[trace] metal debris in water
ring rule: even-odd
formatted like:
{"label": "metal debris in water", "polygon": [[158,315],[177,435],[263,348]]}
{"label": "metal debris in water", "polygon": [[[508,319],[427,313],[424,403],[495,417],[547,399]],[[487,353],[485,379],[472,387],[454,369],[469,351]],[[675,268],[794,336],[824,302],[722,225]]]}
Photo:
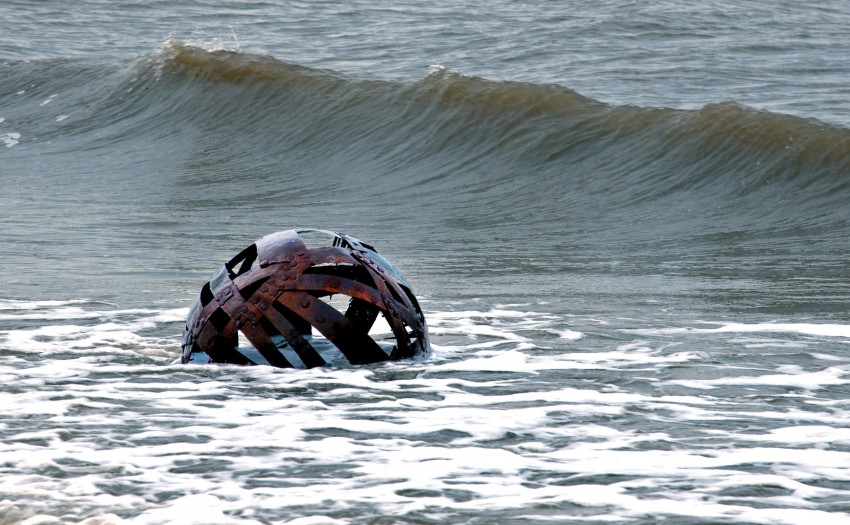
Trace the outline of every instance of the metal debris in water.
{"label": "metal debris in water", "polygon": [[[411,357],[430,350],[425,319],[410,286],[400,273],[371,246],[342,233],[311,229],[279,231],[259,239],[221,267],[203,287],[189,314],[182,344],[182,363],[202,363],[267,364],[279,367],[311,368],[344,358],[351,364],[364,364]],[[370,334],[380,315],[390,330],[382,336]],[[250,345],[239,345],[240,332]]]}

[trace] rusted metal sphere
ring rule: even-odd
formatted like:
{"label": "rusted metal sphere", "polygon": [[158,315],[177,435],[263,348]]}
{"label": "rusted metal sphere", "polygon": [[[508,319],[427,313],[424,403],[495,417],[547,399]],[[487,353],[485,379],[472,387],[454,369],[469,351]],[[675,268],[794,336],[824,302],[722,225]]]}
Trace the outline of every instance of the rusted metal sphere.
{"label": "rusted metal sphere", "polygon": [[[429,350],[428,332],[424,316],[407,282],[398,271],[369,245],[342,233],[311,229],[279,231],[259,239],[221,267],[203,287],[189,314],[182,344],[182,363],[203,363],[267,364],[279,367],[310,368],[345,359],[354,365],[411,357]],[[379,316],[385,320],[388,329],[381,337],[373,329]],[[239,345],[240,332],[250,345]]]}

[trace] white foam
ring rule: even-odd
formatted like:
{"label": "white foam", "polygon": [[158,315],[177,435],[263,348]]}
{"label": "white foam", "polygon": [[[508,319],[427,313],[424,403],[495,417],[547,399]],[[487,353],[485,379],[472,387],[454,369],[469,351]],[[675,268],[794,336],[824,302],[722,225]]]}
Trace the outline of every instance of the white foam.
{"label": "white foam", "polygon": [[44,106],[50,103],[57,95],[58,94],[52,94],[45,100],[38,105],[43,106]]}
{"label": "white foam", "polygon": [[215,496],[207,494],[192,494],[181,497],[165,506],[147,511],[134,519],[132,523],[156,525],[179,525],[190,523],[241,524],[245,525],[255,523],[259,525],[260,521],[231,517],[224,512],[231,506],[223,502]]}
{"label": "white foam", "polygon": [[[604,339],[586,336],[577,344],[559,332],[577,332],[586,321],[527,310],[523,304],[460,312],[425,312],[437,331],[433,357],[364,367],[288,370],[265,367],[174,365],[187,308],[133,309],[99,303],[0,301],[2,319],[25,327],[0,331],[0,346],[6,355],[0,365],[0,464],[0,494],[15,494],[17,501],[0,504],[16,520],[59,520],[72,511],[106,523],[163,523],[199,522],[252,524],[331,525],[386,516],[455,520],[460,513],[556,522],[583,518],[558,514],[557,506],[580,505],[585,519],[601,522],[643,521],[672,516],[682,520],[761,523],[840,523],[843,515],[822,510],[824,502],[847,501],[850,476],[849,406],[841,395],[821,395],[823,389],[847,384],[846,368],[781,362],[766,370],[725,366],[678,338]],[[717,389],[734,384],[779,398],[775,404]],[[775,394],[773,385],[804,385],[808,393]],[[691,395],[666,395],[690,384],[702,386]],[[670,371],[688,369],[697,380],[683,381]],[[825,353],[840,355],[842,349],[818,341]],[[769,487],[766,495],[750,496],[753,487]]]}
{"label": "white foam", "polygon": [[435,335],[461,335],[475,339],[500,340],[529,343],[532,337],[543,333],[554,334],[567,341],[576,341],[584,335],[580,332],[560,327],[563,322],[559,317],[546,313],[516,310],[500,307],[485,311],[469,310],[446,312],[426,312],[430,332]]}
{"label": "white foam", "polygon": [[7,133],[0,136],[0,140],[4,143],[7,148],[10,148],[20,143],[21,134],[13,132],[11,133]]}
{"label": "white foam", "polygon": [[26,310],[22,313],[17,312],[5,314],[0,313],[0,320],[63,320],[99,318],[101,313],[88,311],[80,307],[64,306],[47,310],[34,311],[30,310]]}
{"label": "white foam", "polygon": [[93,303],[90,301],[85,299],[65,301],[58,301],[54,300],[48,301],[28,301],[4,299],[0,299],[0,310],[32,310],[52,307],[73,305],[90,304],[108,304],[106,303]]}
{"label": "white foam", "polygon": [[750,441],[762,441],[782,443],[791,443],[803,445],[822,444],[836,444],[841,443],[850,444],[850,428],[836,428],[832,426],[818,425],[799,425],[801,426],[786,427],[773,429],[764,434],[757,435],[751,434],[740,434],[735,438]]}
{"label": "white foam", "polygon": [[703,380],[672,380],[667,383],[699,389],[711,389],[724,385],[765,385],[801,388],[809,390],[822,388],[833,385],[842,385],[850,383],[847,370],[837,367],[830,367],[819,371],[798,373],[769,374],[754,376],[745,376],[725,377]]}
{"label": "white foam", "polygon": [[559,336],[557,337],[571,341],[575,341],[581,339],[585,335],[582,333],[577,331],[569,330],[551,330],[551,332]]}
{"label": "white foam", "polygon": [[320,515],[313,516],[309,516],[298,518],[285,522],[284,525],[345,525],[347,522]]}
{"label": "white foam", "polygon": [[[162,324],[173,324],[177,326],[184,322],[189,309],[181,308],[163,310],[143,309],[92,309],[97,306],[103,307],[106,303],[93,303],[85,300],[71,301],[43,301],[37,302],[6,300],[0,302],[0,321],[44,321],[42,325],[32,328],[21,328],[13,330],[0,330],[0,343],[4,348],[17,352],[40,355],[77,353],[87,355],[140,355],[173,357],[176,338],[172,340],[142,335],[138,332],[155,328]],[[83,320],[87,324],[78,324]]]}
{"label": "white foam", "polygon": [[821,324],[815,323],[755,323],[751,324],[741,323],[707,323],[721,325],[713,328],[697,328],[693,327],[646,329],[632,329],[627,331],[634,333],[650,335],[667,334],[680,334],[687,333],[700,334],[723,333],[760,333],[764,332],[791,333],[820,336],[850,338],[850,325],[825,323]]}

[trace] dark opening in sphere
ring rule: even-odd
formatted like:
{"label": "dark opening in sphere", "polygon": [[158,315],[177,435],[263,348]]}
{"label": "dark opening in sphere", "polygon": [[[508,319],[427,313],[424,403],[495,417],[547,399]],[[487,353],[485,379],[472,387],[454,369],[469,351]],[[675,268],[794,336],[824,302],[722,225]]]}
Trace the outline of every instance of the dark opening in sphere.
{"label": "dark opening in sphere", "polygon": [[[429,350],[428,332],[424,316],[408,283],[395,268],[370,246],[342,233],[311,229],[280,231],[259,239],[221,267],[203,287],[189,314],[182,344],[182,363],[268,364],[279,367],[309,368],[346,360],[352,364],[365,364],[411,357]],[[376,328],[378,319],[386,321],[384,334]],[[239,343],[240,332],[250,345]]]}

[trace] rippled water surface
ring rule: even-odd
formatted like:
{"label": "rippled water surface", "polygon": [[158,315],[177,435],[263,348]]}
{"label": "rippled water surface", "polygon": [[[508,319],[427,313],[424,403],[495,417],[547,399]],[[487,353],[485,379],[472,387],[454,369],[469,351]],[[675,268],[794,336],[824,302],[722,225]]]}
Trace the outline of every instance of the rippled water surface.
{"label": "rippled water surface", "polygon": [[[87,523],[385,524],[508,523],[773,524],[850,523],[850,367],[850,265],[850,153],[847,12],[842,3],[734,2],[681,3],[417,2],[108,2],[12,2],[0,5],[0,221],[0,524]],[[218,266],[265,233],[304,226],[343,231],[373,244],[408,278],[425,312],[434,349],[425,358],[366,366],[330,366],[308,370],[178,364],[183,324],[199,289]]]}

